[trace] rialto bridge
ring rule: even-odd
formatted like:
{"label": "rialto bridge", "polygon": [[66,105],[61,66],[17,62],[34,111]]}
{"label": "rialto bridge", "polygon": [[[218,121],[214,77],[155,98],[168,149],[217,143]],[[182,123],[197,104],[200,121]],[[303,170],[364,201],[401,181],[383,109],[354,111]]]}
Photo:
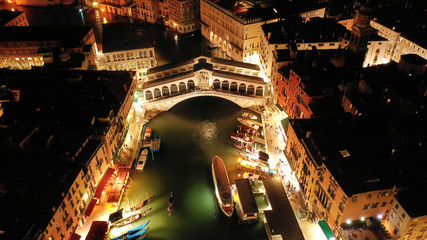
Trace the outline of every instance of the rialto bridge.
{"label": "rialto bridge", "polygon": [[169,64],[154,68],[149,69],[141,85],[141,90],[144,106],[146,111],[154,110],[161,111],[167,111],[176,104],[190,98],[202,96],[213,96],[223,98],[233,102],[243,108],[260,105],[264,105],[265,83],[263,79],[259,76],[260,72],[258,66],[256,65],[228,60],[212,58],[202,56],[187,61]]}

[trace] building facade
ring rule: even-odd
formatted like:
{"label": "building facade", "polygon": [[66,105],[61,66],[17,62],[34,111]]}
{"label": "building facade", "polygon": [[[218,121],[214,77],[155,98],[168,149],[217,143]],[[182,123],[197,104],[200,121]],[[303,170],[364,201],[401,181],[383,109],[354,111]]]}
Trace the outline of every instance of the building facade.
{"label": "building facade", "polygon": [[219,47],[227,56],[233,60],[246,62],[255,64],[259,64],[260,46],[260,41],[261,25],[278,20],[277,14],[271,9],[257,9],[242,5],[239,3],[227,7],[222,1],[216,2],[208,0],[202,0],[200,3],[200,14],[201,30],[203,37],[209,41],[213,47]]}
{"label": "building facade", "polygon": [[[155,55],[154,45],[147,36],[149,35],[141,28],[135,25],[129,25],[125,23],[115,23],[104,25],[103,36],[103,52],[101,61],[102,69],[110,71],[135,71],[137,79],[141,81],[149,68],[153,68],[157,66],[157,63]],[[117,41],[116,38],[121,38],[123,41]]]}
{"label": "building facade", "polygon": [[193,32],[200,29],[199,21],[200,13],[200,1],[194,0],[168,0],[168,21],[166,22],[168,26],[180,33],[188,33]]}

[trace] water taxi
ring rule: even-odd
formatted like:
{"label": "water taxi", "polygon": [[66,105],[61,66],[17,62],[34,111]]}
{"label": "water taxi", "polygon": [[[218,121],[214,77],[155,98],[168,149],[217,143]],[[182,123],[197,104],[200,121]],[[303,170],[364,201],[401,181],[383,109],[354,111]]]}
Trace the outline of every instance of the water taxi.
{"label": "water taxi", "polygon": [[225,165],[223,161],[219,156],[214,156],[212,163],[212,173],[215,186],[215,191],[217,199],[222,211],[226,216],[231,217],[234,208],[232,194],[229,180]]}

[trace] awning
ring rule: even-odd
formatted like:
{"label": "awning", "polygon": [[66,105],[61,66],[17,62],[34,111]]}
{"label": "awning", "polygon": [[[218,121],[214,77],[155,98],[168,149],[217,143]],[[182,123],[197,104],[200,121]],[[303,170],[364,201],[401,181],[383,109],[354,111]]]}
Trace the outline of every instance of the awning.
{"label": "awning", "polygon": [[281,111],[285,111],[284,110],[279,103],[276,103],[276,107]]}
{"label": "awning", "polygon": [[113,168],[109,168],[106,172],[103,178],[100,183],[99,183],[97,188],[93,197],[96,198],[100,199],[103,191],[110,178],[114,172],[115,170]]}
{"label": "awning", "polygon": [[319,221],[318,223],[328,240],[330,240],[335,239],[335,238],[327,223],[323,220]]}
{"label": "awning", "polygon": [[282,127],[285,132],[285,134],[287,134],[288,126],[289,126],[289,122],[290,118],[288,117],[281,120]]}
{"label": "awning", "polygon": [[71,240],[80,240],[81,236],[75,233],[74,232],[70,239]]}
{"label": "awning", "polygon": [[90,216],[90,215],[94,208],[97,201],[98,200],[93,198],[89,204],[84,214],[86,216]]}

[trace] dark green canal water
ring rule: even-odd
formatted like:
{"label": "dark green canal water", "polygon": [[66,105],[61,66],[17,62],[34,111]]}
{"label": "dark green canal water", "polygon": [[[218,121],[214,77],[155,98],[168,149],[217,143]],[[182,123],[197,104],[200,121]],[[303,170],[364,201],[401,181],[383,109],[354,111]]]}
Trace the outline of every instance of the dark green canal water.
{"label": "dark green canal water", "polygon": [[[237,171],[236,164],[238,150],[234,148],[230,133],[235,130],[238,123],[237,119],[243,112],[248,111],[230,102],[220,98],[206,97],[198,97],[180,103],[168,111],[161,114],[155,118],[148,124],[162,141],[160,152],[154,154],[155,160],[149,160],[142,173],[133,172],[129,192],[123,202],[123,207],[128,207],[146,199],[146,195],[158,195],[148,206],[154,208],[144,220],[140,220],[134,224],[136,226],[149,219],[148,239],[241,239],[267,239],[263,222],[257,224],[244,226],[237,225],[237,217],[235,212],[231,218],[227,218],[221,211],[216,200],[211,170],[211,163],[214,156],[219,155],[224,161],[230,173]],[[169,193],[172,188],[175,192],[175,211],[172,216],[168,216],[167,208]]]}

